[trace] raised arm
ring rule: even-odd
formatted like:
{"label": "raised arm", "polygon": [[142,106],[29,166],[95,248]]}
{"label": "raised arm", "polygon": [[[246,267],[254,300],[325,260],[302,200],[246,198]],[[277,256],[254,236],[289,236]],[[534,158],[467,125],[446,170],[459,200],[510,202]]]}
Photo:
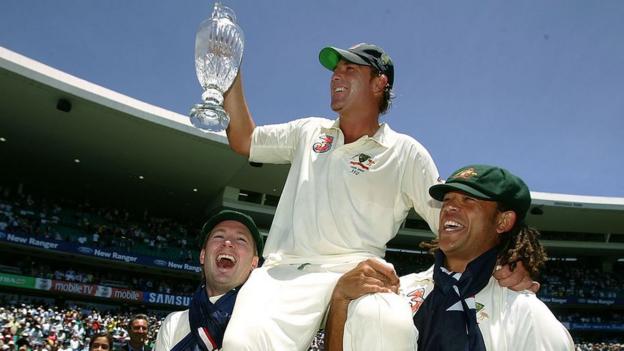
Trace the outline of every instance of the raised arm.
{"label": "raised arm", "polygon": [[244,95],[242,84],[241,72],[240,70],[230,89],[224,95],[224,108],[230,117],[230,122],[226,131],[230,147],[237,153],[247,157],[249,157],[252,134],[255,124],[249,111]]}
{"label": "raised arm", "polygon": [[350,302],[366,294],[382,292],[397,292],[399,285],[399,279],[392,266],[375,259],[369,259],[360,263],[353,269],[342,276],[338,281],[332,294],[328,318],[325,329],[326,335],[326,350],[331,351],[343,351],[343,342],[344,328],[347,317],[348,307]]}

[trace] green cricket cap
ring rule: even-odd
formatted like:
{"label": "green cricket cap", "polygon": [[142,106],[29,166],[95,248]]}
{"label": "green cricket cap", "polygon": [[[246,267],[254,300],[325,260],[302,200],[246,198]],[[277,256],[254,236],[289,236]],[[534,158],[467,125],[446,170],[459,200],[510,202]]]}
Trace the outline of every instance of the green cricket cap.
{"label": "green cricket cap", "polygon": [[438,184],[434,185],[429,188],[429,193],[431,197],[437,200],[442,201],[446,193],[452,191],[457,191],[465,193],[484,200],[497,201],[517,213],[518,221],[523,220],[530,207],[531,201],[530,191],[524,181],[507,170],[499,167],[484,165],[469,165],[456,171],[448,178],[444,184]]}
{"label": "green cricket cap", "polygon": [[334,71],[338,63],[342,59],[360,65],[364,65],[372,67],[388,77],[388,84],[391,89],[394,81],[394,67],[391,58],[385,53],[383,49],[373,44],[362,43],[345,50],[335,47],[326,47],[321,50],[319,54],[319,60],[321,64],[329,70]]}
{"label": "green cricket cap", "polygon": [[236,221],[246,226],[250,232],[255,243],[258,255],[258,257],[262,257],[263,245],[263,241],[258,229],[253,219],[249,216],[241,212],[230,210],[223,210],[210,218],[204,225],[202,229],[201,234],[204,238],[202,246],[202,250],[204,248],[207,240],[212,230],[220,223],[224,221],[231,220]]}

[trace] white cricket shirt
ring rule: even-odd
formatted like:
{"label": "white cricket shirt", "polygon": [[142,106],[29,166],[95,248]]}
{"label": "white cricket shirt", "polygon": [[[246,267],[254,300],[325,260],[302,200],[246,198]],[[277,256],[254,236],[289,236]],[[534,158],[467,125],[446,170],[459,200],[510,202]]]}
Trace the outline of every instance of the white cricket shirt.
{"label": "white cricket shirt", "polygon": [[395,132],[386,124],[382,124],[373,137],[364,136],[353,143],[345,145],[338,121],[311,117],[282,124],[256,127],[253,134],[249,160],[256,162],[292,164],[280,199],[264,251],[268,265],[273,262],[314,264],[352,262],[371,257],[384,257],[386,243],[395,236],[401,224],[412,207],[436,231],[439,209],[439,204],[428,196],[428,188],[439,180],[439,173],[427,150],[411,137]]}

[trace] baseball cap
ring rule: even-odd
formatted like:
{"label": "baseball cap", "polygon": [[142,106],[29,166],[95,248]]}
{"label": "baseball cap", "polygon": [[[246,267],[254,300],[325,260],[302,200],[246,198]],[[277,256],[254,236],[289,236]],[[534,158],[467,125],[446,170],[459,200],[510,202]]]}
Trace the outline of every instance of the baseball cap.
{"label": "baseball cap", "polygon": [[529,190],[524,181],[507,170],[499,167],[484,165],[470,165],[453,172],[444,184],[437,184],[430,187],[429,192],[432,198],[442,201],[446,193],[452,191],[459,191],[473,196],[480,199],[496,201],[516,212],[519,221],[523,220],[531,204],[531,198]]}
{"label": "baseball cap", "polygon": [[388,77],[388,85],[392,89],[394,78],[394,69],[392,60],[381,48],[372,44],[362,43],[345,50],[335,47],[326,47],[321,50],[319,54],[319,61],[323,66],[332,71],[336,68],[338,62],[342,59],[356,64],[369,66],[374,68],[381,73]]}
{"label": "baseball cap", "polygon": [[210,218],[204,225],[200,234],[204,237],[202,248],[204,247],[210,233],[215,226],[224,221],[231,220],[239,222],[246,226],[254,239],[257,250],[258,256],[262,258],[263,242],[260,233],[253,219],[249,216],[241,212],[230,210],[223,210]]}

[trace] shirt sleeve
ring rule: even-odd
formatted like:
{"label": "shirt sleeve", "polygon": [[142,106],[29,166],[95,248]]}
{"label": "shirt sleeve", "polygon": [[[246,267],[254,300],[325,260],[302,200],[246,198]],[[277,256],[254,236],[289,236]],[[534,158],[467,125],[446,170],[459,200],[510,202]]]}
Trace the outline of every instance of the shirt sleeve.
{"label": "shirt sleeve", "polygon": [[286,164],[291,163],[300,139],[301,129],[306,123],[307,119],[299,119],[287,123],[262,126],[256,127],[253,132],[252,137],[249,160],[255,162],[262,162],[280,164]]}
{"label": "shirt sleeve", "polygon": [[404,192],[409,198],[416,213],[427,222],[433,233],[437,236],[439,219],[440,203],[429,196],[429,189],[431,186],[441,182],[437,168],[432,158],[427,150],[421,145],[415,142],[410,149],[404,176],[402,179],[402,188]]}

